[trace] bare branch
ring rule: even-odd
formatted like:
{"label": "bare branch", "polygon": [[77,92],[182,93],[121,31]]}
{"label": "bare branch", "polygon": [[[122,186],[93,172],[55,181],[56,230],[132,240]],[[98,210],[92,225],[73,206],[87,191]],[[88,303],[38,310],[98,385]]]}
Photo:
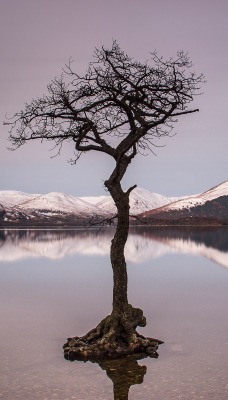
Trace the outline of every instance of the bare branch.
{"label": "bare branch", "polygon": [[48,88],[48,94],[32,101],[26,105],[24,110],[15,114],[11,120],[7,120],[5,124],[10,125],[10,140],[13,148],[17,148],[31,140],[48,140],[54,142],[54,149],[58,148],[58,155],[65,141],[73,140],[76,152],[76,161],[82,152],[95,151],[105,153],[115,159],[116,167],[111,179],[122,179],[127,167],[139,150],[152,150],[157,145],[155,140],[172,135],[173,126],[182,115],[195,113],[199,109],[188,107],[194,97],[200,94],[199,88],[204,79],[202,74],[197,75],[192,69],[193,65],[187,53],[178,52],[176,58],[165,60],[155,52],[151,53],[151,61],[141,63],[130,57],[122,51],[115,40],[110,49],[95,49],[94,58],[83,77],[73,71],[73,63],[71,58],[59,78],[54,78]]}

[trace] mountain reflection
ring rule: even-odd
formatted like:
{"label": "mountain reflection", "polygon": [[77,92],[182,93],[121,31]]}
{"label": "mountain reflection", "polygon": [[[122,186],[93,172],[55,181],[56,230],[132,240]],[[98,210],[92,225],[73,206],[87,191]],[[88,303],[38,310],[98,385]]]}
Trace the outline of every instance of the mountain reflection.
{"label": "mountain reflection", "polygon": [[[102,256],[109,255],[110,245],[114,232],[112,228],[106,229],[68,230],[4,230],[0,231],[0,261],[14,261],[29,258],[38,258],[43,257],[53,259],[59,259],[67,256],[82,255],[93,255]],[[193,254],[203,256],[223,266],[228,268],[228,230],[226,227],[220,228],[183,227],[177,228],[166,227],[164,228],[139,227],[131,229],[125,251],[125,256],[128,261],[138,263],[172,253],[178,253]]]}

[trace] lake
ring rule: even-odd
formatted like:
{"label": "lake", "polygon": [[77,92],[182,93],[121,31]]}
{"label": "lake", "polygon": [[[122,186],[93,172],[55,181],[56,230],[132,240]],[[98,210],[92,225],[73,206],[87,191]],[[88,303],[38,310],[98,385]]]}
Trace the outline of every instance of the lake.
{"label": "lake", "polygon": [[[128,287],[129,303],[142,309],[147,319],[147,327],[138,329],[142,334],[164,340],[164,344],[159,347],[159,359],[146,358],[137,362],[95,363],[71,362],[64,359],[62,347],[68,337],[82,335],[94,327],[111,312],[112,298],[112,271],[109,259],[109,249],[113,229],[67,230],[0,230],[0,311],[1,319],[0,330],[1,352],[0,381],[0,399],[8,400],[17,399],[49,400],[92,399],[103,400],[116,399],[197,400],[202,399],[225,400],[228,396],[228,228],[148,228],[138,227],[131,230],[125,253],[128,265]],[[115,380],[115,393],[112,389]]]}

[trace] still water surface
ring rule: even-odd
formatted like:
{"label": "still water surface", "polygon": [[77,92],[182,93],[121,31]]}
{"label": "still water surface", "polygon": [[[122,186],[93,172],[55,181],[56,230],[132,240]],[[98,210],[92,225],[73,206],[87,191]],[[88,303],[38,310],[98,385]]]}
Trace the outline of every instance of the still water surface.
{"label": "still water surface", "polygon": [[67,337],[84,334],[99,323],[111,311],[112,295],[112,274],[108,253],[113,230],[66,231],[0,231],[0,332],[1,354],[0,377],[0,399],[9,400],[16,399],[55,400],[86,399],[108,400],[114,398],[112,374],[117,375],[118,392],[115,399],[197,400],[202,399],[224,400],[228,397],[228,228],[194,229],[160,229],[154,230],[139,228],[131,231],[125,254],[128,264],[129,290],[129,302],[142,309],[147,319],[147,326],[139,330],[146,336],[158,337],[166,342],[159,349],[159,359],[143,359],[137,363],[107,366],[98,364],[66,361],[63,356],[62,346]]}

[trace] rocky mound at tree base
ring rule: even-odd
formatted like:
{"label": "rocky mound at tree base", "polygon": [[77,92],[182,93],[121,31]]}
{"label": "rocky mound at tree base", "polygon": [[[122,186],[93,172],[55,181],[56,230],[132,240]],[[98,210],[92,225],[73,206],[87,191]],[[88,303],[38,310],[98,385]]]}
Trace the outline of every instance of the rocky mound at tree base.
{"label": "rocky mound at tree base", "polygon": [[[94,361],[104,359],[116,359],[136,354],[139,355],[141,354],[145,357],[157,358],[158,356],[157,350],[159,345],[163,343],[161,340],[152,338],[147,338],[139,334],[135,329],[137,325],[142,326],[146,325],[139,325],[138,322],[136,326],[134,325],[124,322],[122,317],[117,318],[113,315],[109,315],[98,324],[97,327],[88,332],[85,336],[79,337],[68,338],[63,347],[64,349],[64,357],[71,361],[78,360],[89,361]],[[141,312],[141,310],[133,308],[134,312]]]}

